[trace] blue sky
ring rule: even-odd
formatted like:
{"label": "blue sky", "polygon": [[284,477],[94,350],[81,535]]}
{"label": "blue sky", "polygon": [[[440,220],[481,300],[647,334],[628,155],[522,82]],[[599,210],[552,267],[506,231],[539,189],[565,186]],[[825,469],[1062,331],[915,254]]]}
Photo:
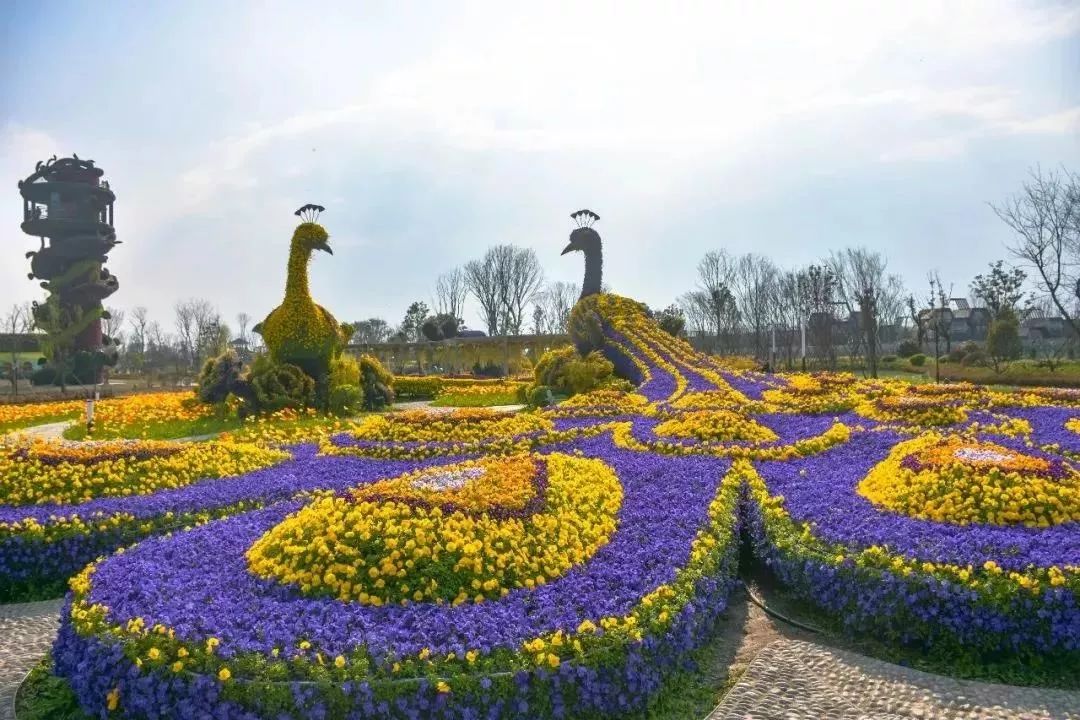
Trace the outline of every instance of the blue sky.
{"label": "blue sky", "polygon": [[[598,212],[605,245],[605,279],[615,291],[663,306],[694,284],[696,262],[707,249],[766,253],[785,266],[804,264],[848,245],[880,249],[913,289],[923,291],[927,271],[937,267],[960,295],[988,262],[1004,256],[1009,233],[986,205],[1017,190],[1030,165],[1080,167],[1080,7],[1074,3],[934,2],[874,3],[679,3],[679,13],[655,3],[428,3],[56,2],[15,0],[0,10],[0,175],[11,183],[0,221],[8,230],[0,276],[0,308],[43,294],[27,277],[22,253],[36,243],[18,230],[22,210],[14,183],[52,153],[95,158],[117,193],[116,226],[122,242],[109,261],[122,286],[110,304],[149,307],[154,318],[171,327],[173,302],[182,297],[206,297],[230,319],[240,310],[260,319],[280,300],[293,209],[309,201],[322,204],[335,255],[317,257],[311,268],[314,297],[343,320],[379,315],[397,322],[412,299],[429,299],[437,275],[503,241],[535,248],[550,280],[579,280],[581,257],[558,255],[572,226],[568,213],[586,205]],[[473,304],[465,320],[482,327]]]}

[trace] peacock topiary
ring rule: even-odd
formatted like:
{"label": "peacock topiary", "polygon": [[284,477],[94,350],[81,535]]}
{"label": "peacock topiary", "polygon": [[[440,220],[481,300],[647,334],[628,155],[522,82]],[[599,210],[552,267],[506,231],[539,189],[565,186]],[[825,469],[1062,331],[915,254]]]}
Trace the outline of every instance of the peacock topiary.
{"label": "peacock topiary", "polygon": [[324,208],[308,204],[294,213],[304,220],[295,230],[291,242],[285,296],[283,302],[269,314],[263,322],[255,326],[254,331],[261,334],[272,359],[276,362],[295,365],[316,380],[323,380],[329,371],[331,362],[340,356],[352,333],[351,325],[341,325],[329,311],[314,302],[309,291],[308,264],[315,249],[332,254],[326,230],[315,221]]}

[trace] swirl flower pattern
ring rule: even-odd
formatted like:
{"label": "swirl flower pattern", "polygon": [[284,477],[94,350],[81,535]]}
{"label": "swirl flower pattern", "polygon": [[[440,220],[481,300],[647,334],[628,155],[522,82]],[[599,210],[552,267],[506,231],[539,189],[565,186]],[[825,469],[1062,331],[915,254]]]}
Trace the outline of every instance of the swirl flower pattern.
{"label": "swirl flower pattern", "polygon": [[604,293],[581,302],[603,337],[601,351],[637,386],[632,394],[598,390],[548,410],[509,414],[470,409],[435,417],[406,412],[375,416],[310,444],[292,445],[286,461],[238,476],[126,497],[98,497],[79,506],[154,518],[164,510],[210,513],[185,532],[146,539],[77,573],[54,652],[57,667],[89,712],[127,717],[338,718],[620,717],[644,705],[708,634],[734,583],[741,537],[792,591],[831,614],[848,630],[943,652],[958,648],[995,657],[1005,653],[1076,664],[1080,655],[1080,520],[1073,453],[1080,452],[1073,398],[1049,392],[999,393],[968,387],[913,389],[897,381],[856,381],[847,376],[769,375],[729,367],[660,330],[639,303]]}

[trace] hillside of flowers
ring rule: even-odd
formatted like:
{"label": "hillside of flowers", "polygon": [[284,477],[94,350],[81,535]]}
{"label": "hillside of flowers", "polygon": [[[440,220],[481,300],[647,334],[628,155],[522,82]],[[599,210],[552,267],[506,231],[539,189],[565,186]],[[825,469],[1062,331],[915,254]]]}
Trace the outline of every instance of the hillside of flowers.
{"label": "hillside of flowers", "polygon": [[[8,448],[0,464],[0,570],[7,584],[73,575],[53,660],[87,712],[99,717],[335,718],[619,717],[644,705],[707,637],[729,600],[743,539],[785,586],[853,632],[939,653],[960,650],[1080,664],[1080,392],[1051,389],[1002,392],[966,385],[918,385],[829,374],[770,375],[732,368],[662,331],[636,302],[606,293],[590,297],[576,308],[597,331],[599,349],[635,387],[630,392],[604,388],[578,394],[557,406],[515,414],[471,407],[440,415],[421,412],[378,414],[308,432],[255,432],[197,444],[118,440],[83,446],[31,442]],[[124,535],[144,540],[81,568]]]}

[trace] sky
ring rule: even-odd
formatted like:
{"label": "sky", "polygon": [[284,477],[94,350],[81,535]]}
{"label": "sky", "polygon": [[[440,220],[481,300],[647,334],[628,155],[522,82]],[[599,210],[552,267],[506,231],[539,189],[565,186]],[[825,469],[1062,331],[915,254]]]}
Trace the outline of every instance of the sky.
{"label": "sky", "polygon": [[[21,203],[15,183],[52,154],[93,158],[116,193],[115,226],[120,241],[108,262],[121,287],[106,303],[123,309],[142,305],[168,329],[179,298],[206,297],[230,320],[240,311],[260,320],[281,300],[294,209],[308,202],[320,203],[334,253],[311,262],[311,293],[342,321],[381,316],[396,324],[412,300],[431,301],[436,276],[502,242],[535,248],[548,280],[581,281],[581,255],[559,255],[573,226],[568,214],[585,206],[599,213],[605,253],[604,280],[614,291],[662,307],[695,285],[697,260],[708,250],[764,253],[785,267],[803,266],[847,245],[879,249],[912,289],[924,293],[928,271],[936,268],[958,296],[993,259],[1005,258],[1011,234],[988,206],[1017,191],[1032,166],[1080,168],[1080,4],[1073,2],[874,2],[484,3],[66,2],[7,0],[0,8],[0,177],[10,182],[6,203],[0,196],[0,307],[43,297],[22,254],[38,244],[19,230]],[[484,327],[471,300],[464,318],[470,327]]]}

